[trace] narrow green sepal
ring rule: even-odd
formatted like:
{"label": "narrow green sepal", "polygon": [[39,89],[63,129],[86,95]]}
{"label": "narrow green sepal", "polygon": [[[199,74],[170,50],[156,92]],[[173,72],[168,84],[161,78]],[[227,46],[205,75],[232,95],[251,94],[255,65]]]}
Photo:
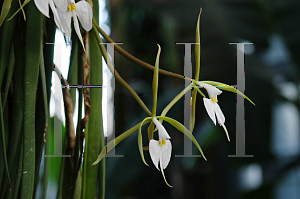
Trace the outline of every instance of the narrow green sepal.
{"label": "narrow green sepal", "polygon": [[149,166],[146,162],[144,158],[143,150],[142,137],[141,130],[142,126],[152,121],[152,117],[148,117],[146,118],[140,123],[138,135],[138,145],[141,157],[145,165]]}
{"label": "narrow green sepal", "polygon": [[161,48],[159,44],[156,45],[158,45],[158,49],[155,65],[153,77],[153,81],[152,85],[153,89],[153,102],[152,113],[152,117],[156,116],[157,99],[158,85],[159,69],[159,61],[161,50]]}
{"label": "narrow green sepal", "polygon": [[[23,10],[24,6],[28,4],[30,1],[31,0],[25,0],[23,4],[21,6],[13,15],[13,16],[8,19],[8,21],[12,19],[21,9],[23,13]],[[24,13],[23,14],[25,22],[26,21],[26,17]]]}
{"label": "narrow green sepal", "polygon": [[110,141],[102,150],[98,156],[97,160],[91,165],[95,165],[99,163],[105,156],[108,153],[123,140],[133,133],[139,128],[141,123],[138,123],[138,124],[126,131],[120,135],[116,138]]}
{"label": "narrow green sepal", "polygon": [[196,61],[195,76],[195,80],[197,81],[199,80],[200,72],[200,50],[201,46],[200,41],[200,17],[202,10],[202,8],[200,8],[200,12],[198,18],[196,29],[196,40],[195,49]]}
{"label": "narrow green sepal", "polygon": [[165,182],[168,186],[172,188],[173,186],[170,185],[167,181],[165,177],[164,172],[160,164],[161,170],[161,172]]}

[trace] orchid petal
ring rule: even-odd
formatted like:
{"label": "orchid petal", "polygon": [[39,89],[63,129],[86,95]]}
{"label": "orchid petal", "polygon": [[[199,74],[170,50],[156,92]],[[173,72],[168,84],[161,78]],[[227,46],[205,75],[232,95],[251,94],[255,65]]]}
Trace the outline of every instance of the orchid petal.
{"label": "orchid petal", "polygon": [[158,129],[159,136],[159,140],[166,139],[166,140],[170,139],[170,137],[165,129],[161,123],[160,123],[154,116],[153,121]]}
{"label": "orchid petal", "polygon": [[161,163],[160,165],[161,171],[165,182],[169,187],[173,187],[171,185],[170,186],[166,180],[163,169]]}
{"label": "orchid petal", "polygon": [[68,1],[66,0],[53,0],[54,4],[55,4],[57,9],[60,11],[65,13],[66,11],[67,13]]}
{"label": "orchid petal", "polygon": [[228,132],[224,124],[220,125],[222,126],[226,134],[228,140],[230,143],[230,140]]}
{"label": "orchid petal", "polygon": [[71,33],[71,20],[72,14],[71,12],[63,13],[62,13],[58,10],[57,14],[58,14],[61,24],[63,30],[62,30],[67,37],[69,37]]}
{"label": "orchid petal", "polygon": [[159,141],[153,140],[154,139],[150,140],[149,145],[149,150],[150,156],[154,165],[155,165],[158,170],[159,170],[158,164],[159,162],[161,148],[159,144]]}
{"label": "orchid petal", "polygon": [[209,116],[216,126],[215,110],[214,105],[214,104],[211,99],[205,98],[203,98],[204,104],[207,112]]}
{"label": "orchid petal", "polygon": [[216,97],[216,96],[221,94],[222,92],[222,91],[215,87],[211,85],[204,83],[201,82],[201,84],[207,91],[210,97]]}
{"label": "orchid petal", "polygon": [[54,16],[54,20],[57,26],[62,32],[62,33],[66,33],[65,32],[61,24],[60,17],[59,19],[58,11],[56,9],[53,1],[49,1],[50,6],[52,10]]}
{"label": "orchid petal", "polygon": [[50,17],[49,14],[49,0],[34,0],[34,2],[36,6],[42,14],[43,14],[47,17],[49,18]]}
{"label": "orchid petal", "polygon": [[218,120],[218,123],[221,125],[225,123],[225,117],[218,104],[219,103],[214,103],[215,112]]}
{"label": "orchid petal", "polygon": [[92,28],[92,22],[93,12],[91,7],[89,3],[85,1],[80,1],[76,3],[76,10],[74,10],[74,11],[78,17],[80,22],[81,22],[82,27],[87,31],[90,31]]}
{"label": "orchid petal", "polygon": [[162,168],[163,169],[164,169],[168,166],[171,156],[172,146],[170,140],[166,140],[166,144],[161,147],[161,153],[160,151],[161,155],[160,164]]}

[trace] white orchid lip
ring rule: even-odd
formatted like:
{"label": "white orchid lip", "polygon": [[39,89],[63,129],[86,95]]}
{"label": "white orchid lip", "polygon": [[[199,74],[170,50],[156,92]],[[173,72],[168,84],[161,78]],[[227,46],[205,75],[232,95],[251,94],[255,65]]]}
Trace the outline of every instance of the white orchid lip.
{"label": "white orchid lip", "polygon": [[57,26],[63,33],[65,33],[58,13],[58,9],[61,10],[65,10],[67,5],[66,2],[67,1],[57,0],[34,0],[34,2],[36,6],[42,14],[49,18],[49,5],[53,13],[55,22]]}
{"label": "white orchid lip", "polygon": [[203,99],[204,105],[209,116],[215,125],[216,125],[216,117],[220,126],[222,126],[226,134],[228,141],[230,141],[230,140],[227,129],[226,128],[224,124],[225,122],[225,117],[217,102],[218,102],[217,96],[221,94],[222,92],[222,91],[215,87],[209,84],[204,83],[199,81],[197,81],[197,84],[202,87],[205,88],[210,98],[210,99],[204,97]]}
{"label": "white orchid lip", "polygon": [[[149,145],[149,151],[151,159],[156,168],[161,171],[166,184],[171,187],[173,187],[167,183],[163,170],[168,166],[171,156],[172,147],[170,139],[170,137],[165,129],[161,123],[154,117],[152,120],[156,126],[158,130],[159,141],[152,139],[150,140]],[[160,166],[157,165],[160,164]]]}

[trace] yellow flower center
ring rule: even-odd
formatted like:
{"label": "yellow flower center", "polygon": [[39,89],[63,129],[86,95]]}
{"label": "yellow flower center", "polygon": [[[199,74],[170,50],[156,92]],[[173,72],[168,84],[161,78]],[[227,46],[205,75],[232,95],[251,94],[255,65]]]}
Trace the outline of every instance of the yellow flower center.
{"label": "yellow flower center", "polygon": [[75,10],[76,10],[76,6],[73,2],[73,4],[70,4],[68,7],[69,11],[73,11],[72,12]]}
{"label": "yellow flower center", "polygon": [[218,101],[217,97],[212,97],[211,99],[213,103],[218,102]]}
{"label": "yellow flower center", "polygon": [[166,140],[164,139],[161,140],[163,141],[159,141],[160,148],[161,147],[163,147],[161,146],[166,144]]}

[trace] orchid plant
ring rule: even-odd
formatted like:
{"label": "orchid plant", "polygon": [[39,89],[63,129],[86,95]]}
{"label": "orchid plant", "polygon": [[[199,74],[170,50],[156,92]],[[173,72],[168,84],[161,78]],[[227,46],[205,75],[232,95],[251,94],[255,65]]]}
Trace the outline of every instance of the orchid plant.
{"label": "orchid plant", "polygon": [[93,12],[91,7],[89,3],[83,0],[76,3],[74,0],[38,0],[34,0],[37,7],[40,11],[42,13],[47,17],[49,17],[49,4],[53,12],[55,21],[58,28],[68,37],[70,36],[71,32],[71,18],[73,17],[75,31],[84,49],[85,50],[80,30],[78,20],[80,21],[82,26],[86,31],[90,31],[92,28],[92,24]]}
{"label": "orchid plant", "polygon": [[[96,184],[101,184],[97,192],[99,198],[104,198],[105,188],[105,155],[123,140],[138,130],[138,148],[143,162],[148,166],[144,157],[144,150],[149,150],[150,157],[155,167],[161,171],[164,180],[167,185],[173,187],[167,182],[164,172],[171,160],[172,149],[171,138],[162,123],[167,122],[188,137],[196,146],[205,161],[207,160],[200,146],[192,133],[195,122],[195,108],[197,92],[202,95],[205,108],[209,116],[215,125],[217,121],[223,128],[229,141],[229,135],[225,126],[225,117],[218,104],[217,96],[224,90],[240,94],[252,103],[252,101],[232,86],[213,81],[200,81],[200,13],[196,27],[196,43],[195,47],[196,61],[196,73],[194,79],[160,69],[159,62],[161,48],[158,44],[158,50],[154,66],[136,58],[115,44],[116,49],[121,55],[138,64],[153,70],[152,86],[153,90],[153,104],[151,112],[134,90],[124,81],[112,64],[101,39],[99,33],[110,43],[115,43],[98,25],[98,12],[92,9],[94,5],[98,6],[98,1],[50,0],[27,0],[18,8],[20,2],[5,0],[0,17],[0,26],[4,23],[3,30],[5,34],[1,35],[1,41],[9,41],[1,43],[0,82],[0,88],[9,58],[16,62],[15,68],[17,75],[24,74],[24,77],[6,78],[8,82],[24,78],[24,94],[20,100],[24,105],[12,104],[20,109],[16,113],[25,113],[17,116],[20,126],[15,127],[13,133],[20,135],[11,137],[12,133],[4,132],[4,125],[1,121],[1,127],[3,134],[3,161],[5,165],[6,177],[8,182],[3,189],[10,188],[11,193],[6,190],[2,193],[8,198],[20,195],[20,198],[33,198],[36,182],[38,161],[35,157],[40,157],[44,144],[41,139],[35,141],[36,137],[40,138],[40,129],[44,129],[44,139],[49,138],[46,134],[50,121],[48,108],[51,82],[53,63],[53,54],[47,54],[48,47],[43,45],[46,33],[55,32],[53,28],[49,31],[45,25],[43,16],[49,17],[49,6],[53,13],[55,24],[67,38],[76,33],[80,43],[73,40],[71,62],[72,68],[79,68],[72,72],[68,81],[62,76],[57,66],[56,71],[63,85],[73,84],[102,85],[102,57],[104,58],[110,70],[122,86],[131,94],[148,116],[133,127],[121,134],[113,140],[106,144],[102,127],[102,113],[96,110],[101,110],[102,105],[101,101],[102,95],[101,89],[91,89],[85,88],[79,91],[78,119],[76,135],[73,120],[75,92],[63,87],[63,92],[66,123],[65,133],[66,137],[65,151],[71,158],[67,161],[62,161],[62,166],[58,196],[65,198],[74,198],[75,194],[79,194],[83,198],[96,198]],[[161,114],[157,114],[157,105],[159,78],[159,73],[181,79],[188,79],[192,82],[170,102],[163,110]],[[187,128],[180,122],[170,117],[166,116],[168,112],[185,94],[185,90],[192,90],[192,126]],[[13,168],[8,168],[14,163],[7,156],[5,134],[11,139],[17,139],[15,143],[20,143],[22,153],[18,160],[21,165],[16,176]],[[28,4],[26,12],[28,23],[26,27],[26,44],[25,48],[20,35],[20,30],[15,26],[17,22],[15,16],[21,9],[25,18],[25,12],[23,8]],[[142,127],[148,123],[148,146],[143,148]],[[7,88],[19,85],[19,81],[6,83]],[[15,13],[9,21],[3,21],[10,12]],[[84,99],[85,109],[85,117],[81,116],[82,104]],[[13,43],[11,31],[15,33],[18,40]],[[0,121],[4,120],[2,106],[0,106]],[[82,75],[83,82],[77,81],[77,74]],[[36,100],[43,100],[41,107],[35,104]],[[78,19],[85,33],[82,37]],[[23,93],[22,89],[14,88],[16,93]],[[10,174],[17,183],[12,186]],[[208,95],[208,99],[200,89],[204,88]],[[2,49],[12,49],[10,56],[6,51]],[[158,140],[155,140],[153,134],[158,132]],[[38,84],[41,84],[41,90],[37,93]],[[8,88],[3,100],[5,105]],[[0,104],[2,104],[2,95],[0,95]],[[51,160],[45,159],[45,165]],[[47,198],[45,189],[43,198]],[[82,63],[77,62],[80,56]],[[44,112],[43,116],[35,116]],[[45,144],[45,151],[49,150]],[[73,17],[73,30],[71,27]],[[45,184],[49,183],[46,178]],[[20,54],[25,56],[14,56]],[[10,121],[15,121],[13,117]],[[82,47],[83,51],[78,50]]]}

